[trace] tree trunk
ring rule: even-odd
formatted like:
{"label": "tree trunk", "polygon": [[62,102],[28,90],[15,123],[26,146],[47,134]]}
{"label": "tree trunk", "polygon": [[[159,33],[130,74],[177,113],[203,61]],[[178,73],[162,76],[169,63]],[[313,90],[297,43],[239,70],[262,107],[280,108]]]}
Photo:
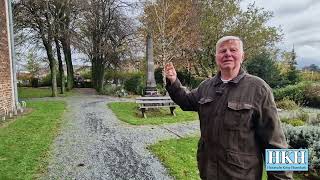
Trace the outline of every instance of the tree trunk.
{"label": "tree trunk", "polygon": [[60,86],[61,92],[59,93],[64,94],[65,90],[65,78],[64,74],[63,65],[62,61],[60,47],[59,42],[55,37],[55,43],[57,51],[57,55],[59,68]]}
{"label": "tree trunk", "polygon": [[64,54],[67,70],[67,89],[68,91],[72,89],[74,85],[74,72],[73,67],[71,54],[70,41],[69,37],[65,33],[64,37],[60,40],[62,44]]}
{"label": "tree trunk", "polygon": [[104,80],[104,71],[102,71],[102,72],[98,74],[97,90],[100,94],[101,93],[103,92]]}
{"label": "tree trunk", "polygon": [[57,76],[56,62],[53,55],[52,46],[51,42],[46,42],[43,38],[43,43],[45,47],[47,55],[49,62],[49,64],[51,72],[52,91],[52,97],[56,97],[57,95],[57,85],[56,74]]}
{"label": "tree trunk", "polygon": [[95,73],[96,81],[96,87],[95,85],[96,90],[100,93],[103,91],[104,79],[104,73],[105,75],[104,66],[102,65],[97,63],[95,69],[96,75]]}
{"label": "tree trunk", "polygon": [[96,75],[96,59],[94,56],[93,59],[90,61],[92,62],[91,67],[91,72],[92,78],[91,76],[92,86],[94,88],[98,87],[96,86],[97,84],[96,83],[97,81],[96,78],[97,80]]}
{"label": "tree trunk", "polygon": [[[99,49],[100,40],[102,40],[98,37],[97,33],[93,32],[92,33],[93,44],[92,48],[93,52],[92,59],[92,83],[93,87],[97,90],[97,92],[101,93],[102,89],[103,88],[99,88],[99,75],[101,70],[99,69],[102,67]],[[100,86],[102,86],[101,84]],[[104,70],[104,67],[103,68]]]}

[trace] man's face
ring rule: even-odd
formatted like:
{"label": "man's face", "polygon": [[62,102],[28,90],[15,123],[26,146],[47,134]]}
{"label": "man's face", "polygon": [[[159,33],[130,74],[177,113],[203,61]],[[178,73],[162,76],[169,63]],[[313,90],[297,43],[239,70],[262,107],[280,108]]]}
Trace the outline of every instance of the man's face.
{"label": "man's face", "polygon": [[244,57],[244,53],[243,52],[240,48],[240,42],[237,40],[229,40],[222,42],[216,51],[216,62],[221,71],[239,71],[241,63],[242,63]]}

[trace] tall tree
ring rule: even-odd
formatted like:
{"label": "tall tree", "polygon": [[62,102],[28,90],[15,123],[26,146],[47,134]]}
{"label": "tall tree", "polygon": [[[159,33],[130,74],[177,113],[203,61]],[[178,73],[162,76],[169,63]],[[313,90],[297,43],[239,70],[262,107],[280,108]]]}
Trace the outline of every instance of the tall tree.
{"label": "tall tree", "polygon": [[21,0],[14,3],[14,9],[15,27],[23,31],[31,30],[35,38],[41,39],[41,40],[46,51],[47,56],[51,72],[52,90],[52,96],[57,96],[57,86],[56,73],[57,75],[56,66],[56,61],[54,57],[53,48],[52,44],[54,35],[54,22],[51,14],[50,9],[54,8],[50,2],[51,1],[33,0]]}
{"label": "tall tree", "polygon": [[273,88],[282,86],[282,82],[280,74],[280,70],[278,68],[276,61],[272,59],[270,54],[266,53],[262,53],[245,61],[245,65],[246,69],[250,74],[255,75],[263,79],[264,80]]}
{"label": "tall tree", "polygon": [[291,52],[283,51],[281,55],[281,60],[279,65],[280,67],[282,76],[286,78],[287,82],[287,84],[294,84],[300,81],[299,73],[296,67],[297,63],[296,59],[297,57],[296,53],[293,46],[293,48]]}
{"label": "tall tree", "polygon": [[79,13],[79,10],[77,5],[75,4],[80,3],[76,0],[53,0],[53,3],[55,7],[55,9],[53,9],[54,18],[56,27],[55,31],[56,35],[56,39],[61,42],[62,47],[64,55],[64,57],[67,69],[67,90],[71,90],[73,88],[74,82],[74,73],[71,52],[71,40],[72,34],[74,27],[71,26],[71,23],[74,22],[77,17]]}
{"label": "tall tree", "polygon": [[83,13],[79,21],[81,25],[80,30],[79,37],[78,47],[83,53],[87,54],[92,63],[92,79],[93,85],[99,93],[100,91],[101,93],[104,83],[105,68],[115,68],[119,66],[127,47],[128,40],[131,36],[133,32],[132,26],[124,12],[124,9],[129,5],[119,0],[87,0],[81,2]]}
{"label": "tall tree", "polygon": [[203,40],[204,52],[209,60],[210,64],[215,64],[215,43],[222,37],[226,35],[235,35],[241,37],[244,43],[244,49],[246,57],[249,59],[259,54],[275,47],[275,43],[280,41],[282,38],[281,30],[278,28],[265,25],[273,16],[271,12],[255,7],[253,3],[249,5],[245,11],[240,8],[240,0],[232,0],[228,1],[220,0],[202,0],[201,3],[202,7],[201,18],[201,30],[203,34]]}
{"label": "tall tree", "polygon": [[241,11],[238,0],[231,0],[227,1],[221,0],[200,0],[198,1],[200,8],[200,25],[202,48],[197,52],[199,57],[199,64],[204,73],[210,73],[204,75],[209,76],[215,72],[215,44],[222,36],[227,35],[232,28],[235,24],[236,20],[235,18],[240,14]]}
{"label": "tall tree", "polygon": [[64,82],[65,80],[63,66],[61,54],[61,48],[59,40],[60,34],[60,30],[61,22],[60,24],[61,14],[61,8],[59,2],[55,1],[53,1],[53,2],[55,6],[51,13],[52,13],[55,23],[54,32],[54,40],[58,63],[59,77],[60,82],[57,83],[60,85],[60,93],[63,94],[64,94],[65,90],[65,84]]}
{"label": "tall tree", "polygon": [[299,76],[298,71],[296,67],[297,63],[296,59],[297,57],[296,53],[294,49],[294,46],[291,53],[291,57],[287,63],[288,63],[289,69],[287,76],[289,81],[293,84],[297,83],[299,80]]}

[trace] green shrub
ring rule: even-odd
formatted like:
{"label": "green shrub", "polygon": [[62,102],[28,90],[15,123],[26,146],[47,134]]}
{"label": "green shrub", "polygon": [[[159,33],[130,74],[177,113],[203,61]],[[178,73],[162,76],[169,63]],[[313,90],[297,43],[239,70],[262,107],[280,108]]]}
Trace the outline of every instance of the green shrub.
{"label": "green shrub", "polygon": [[261,78],[265,81],[273,88],[278,86],[281,84],[282,86],[282,80],[284,76],[280,76],[280,70],[277,65],[277,61],[273,60],[271,53],[263,52],[245,61],[244,64],[245,69],[251,74],[257,76]]}
{"label": "green shrub", "polygon": [[40,86],[51,86],[52,82],[51,81],[51,73],[48,74],[40,80]]}
{"label": "green shrub", "polygon": [[290,124],[294,126],[302,126],[306,123],[302,120],[298,119],[294,119],[290,121]]}
{"label": "green shrub", "polygon": [[301,121],[307,122],[309,119],[309,114],[308,113],[301,110],[300,113],[299,112],[297,118],[303,120]]}
{"label": "green shrub", "polygon": [[39,85],[39,79],[37,78],[32,78],[31,81],[31,85],[33,88],[37,88]]}
{"label": "green shrub", "polygon": [[163,85],[163,79],[162,70],[164,69],[160,68],[156,68],[155,71],[154,75],[155,77],[156,84]]}
{"label": "green shrub", "polygon": [[290,147],[290,148],[297,149],[301,148],[304,149],[309,149],[309,163],[310,171],[315,172],[320,166],[320,159],[319,161],[320,153],[320,127],[318,126],[299,126],[295,127],[291,125],[287,124],[282,124],[283,129],[288,143]]}
{"label": "green shrub", "polygon": [[192,76],[192,74],[185,69],[186,70],[180,71],[177,72],[177,76],[181,82],[182,84],[182,85],[186,86],[191,89],[197,88],[201,82],[205,80],[207,78],[203,77]]}
{"label": "green shrub", "polygon": [[84,78],[85,79],[91,79],[92,78],[92,74],[90,70],[89,69],[85,69],[87,70],[84,70],[80,72],[80,76]]}
{"label": "green shrub", "polygon": [[88,80],[86,79],[83,83],[83,87],[86,88],[93,88],[93,87],[92,83],[90,79]]}
{"label": "green shrub", "polygon": [[306,87],[311,83],[307,82],[302,82],[295,85],[289,85],[283,88],[276,89],[273,91],[276,102],[284,99],[287,98],[294,101],[298,104],[300,105],[304,105],[306,100],[305,95],[305,91]]}
{"label": "green shrub", "polygon": [[190,86],[192,89],[193,89],[198,87],[200,83],[204,81],[206,78],[204,77],[194,77],[191,79]]}
{"label": "green shrub", "polygon": [[141,73],[135,73],[131,74],[127,74],[130,76],[125,80],[124,85],[124,87],[126,90],[135,94],[141,94],[145,86],[145,81]]}
{"label": "green shrub", "polygon": [[303,126],[305,123],[306,122],[300,119],[281,119],[281,121],[287,124],[289,124],[293,126]]}
{"label": "green shrub", "polygon": [[128,95],[123,86],[119,86],[108,84],[103,87],[103,91],[101,93],[104,95],[116,96],[121,97],[126,96]]}
{"label": "green shrub", "polygon": [[101,93],[104,95],[114,95],[117,90],[121,89],[121,87],[113,85],[107,84],[103,87],[103,91]]}
{"label": "green shrub", "polygon": [[123,85],[125,90],[131,93],[138,94],[142,94],[145,87],[145,82],[146,82],[144,74],[141,72],[123,72],[108,70],[105,74],[105,80],[111,82],[111,83],[118,82]]}
{"label": "green shrub", "polygon": [[306,86],[305,92],[305,96],[306,102],[308,106],[316,107],[320,107],[320,83],[313,83]]}
{"label": "green shrub", "polygon": [[162,85],[163,84],[157,84],[157,90],[159,94],[164,95],[165,95],[167,91],[166,90]]}
{"label": "green shrub", "polygon": [[301,76],[302,80],[307,81],[318,81],[319,83],[320,79],[320,72],[305,71],[301,71],[303,72],[300,72],[300,78]]}
{"label": "green shrub", "polygon": [[282,124],[287,140],[288,143],[291,147],[296,149],[301,148],[308,148],[320,139],[320,127],[318,126],[299,126],[295,127],[291,125],[287,124]]}
{"label": "green shrub", "polygon": [[[51,73],[48,74],[39,81],[39,86],[52,86]],[[57,72],[56,77],[57,85],[60,86],[60,79],[59,72]]]}
{"label": "green shrub", "polygon": [[[311,169],[316,170],[316,169],[319,170],[320,168],[320,141],[318,141],[314,143],[309,150],[309,156],[311,157],[310,166]],[[313,171],[319,176],[320,175],[320,171],[316,172],[317,171]]]}
{"label": "green shrub", "polygon": [[180,81],[182,85],[186,86],[190,86],[192,77],[191,73],[188,71],[186,70],[188,69],[182,69],[184,70],[177,71],[177,76]]}
{"label": "green shrub", "polygon": [[133,74],[135,73],[124,72],[122,71],[108,70],[106,71],[105,72],[105,80],[108,81],[116,82],[120,81],[120,83],[122,83],[127,79]]}
{"label": "green shrub", "polygon": [[299,107],[294,101],[289,99],[286,96],[285,98],[277,102],[276,103],[278,108],[286,110],[294,110],[299,108]]}
{"label": "green shrub", "polygon": [[283,88],[275,89],[274,90],[274,96],[276,101],[280,101],[285,98],[292,100],[296,103],[300,105],[306,105],[314,107],[320,107],[320,83],[304,82],[302,82],[295,85],[289,85]]}

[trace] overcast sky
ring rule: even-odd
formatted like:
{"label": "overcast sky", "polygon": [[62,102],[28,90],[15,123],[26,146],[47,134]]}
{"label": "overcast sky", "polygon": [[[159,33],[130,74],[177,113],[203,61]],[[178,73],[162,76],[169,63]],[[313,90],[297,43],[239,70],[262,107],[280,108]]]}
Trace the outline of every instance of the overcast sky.
{"label": "overcast sky", "polygon": [[272,11],[274,13],[274,17],[270,20],[269,24],[276,27],[280,26],[283,30],[284,36],[283,42],[279,44],[279,48],[286,50],[291,51],[294,43],[295,50],[297,54],[297,58],[298,66],[302,67],[306,65],[315,64],[320,66],[320,0],[244,0],[241,5],[245,7],[250,3],[256,2],[255,3],[256,6]]}

